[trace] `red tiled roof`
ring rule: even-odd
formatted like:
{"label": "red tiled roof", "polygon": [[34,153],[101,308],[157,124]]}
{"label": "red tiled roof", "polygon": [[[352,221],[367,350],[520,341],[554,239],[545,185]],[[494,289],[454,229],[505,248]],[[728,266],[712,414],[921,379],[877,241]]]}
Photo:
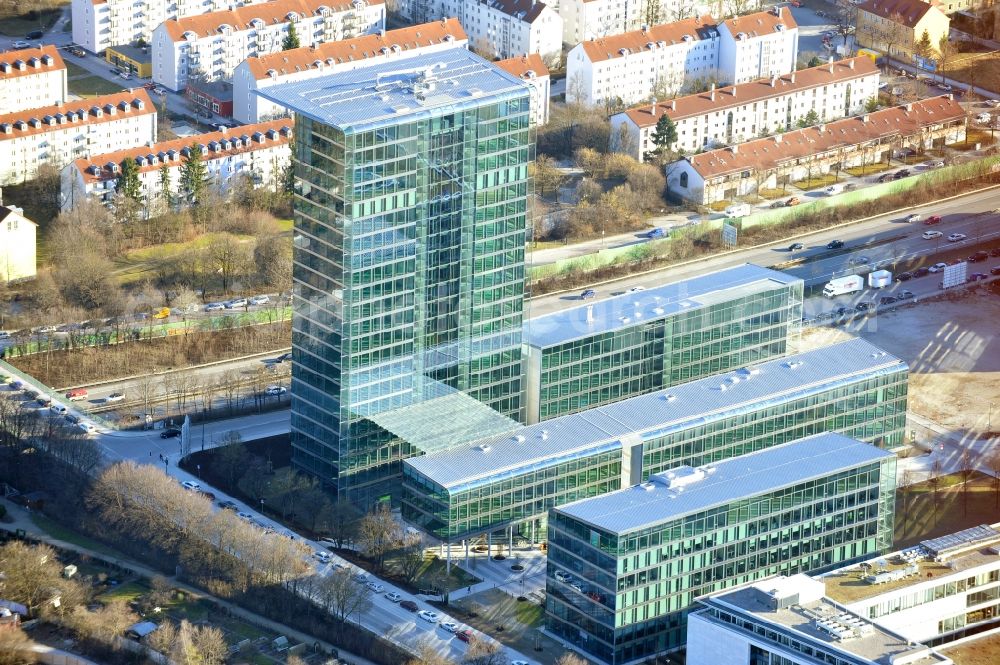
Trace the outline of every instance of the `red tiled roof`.
{"label": "red tiled roof", "polygon": [[[345,11],[351,8],[351,3],[346,0],[271,0],[261,3],[239,7],[232,10],[225,10],[168,20],[162,23],[173,41],[181,41],[185,32],[193,32],[200,38],[216,35],[221,25],[231,26],[234,31],[242,31],[250,29],[251,20],[258,19],[269,25],[285,23],[289,13],[295,13],[301,16],[311,16],[316,14],[321,7],[328,7],[335,11]],[[375,5],[383,4],[384,0],[365,0],[369,4]]]}
{"label": "red tiled roof", "polygon": [[[97,124],[126,117],[144,115],[156,113],[156,108],[145,89],[140,88],[117,93],[33,109],[28,109],[7,114],[0,115],[0,140],[6,140],[63,129],[71,125],[80,126]],[[67,116],[70,112],[80,115],[77,119],[60,124],[50,125],[46,123],[46,117],[57,118],[57,113]],[[109,104],[116,107],[116,115],[110,115],[103,109]],[[121,103],[129,103],[127,115],[121,113]],[[99,117],[91,111],[95,107],[101,108],[103,114]],[[39,127],[32,126],[32,119],[42,122]],[[135,102],[142,102],[143,109],[136,108]],[[7,125],[11,129],[10,134],[3,130]],[[22,128],[18,128],[18,122],[25,123]]]}
{"label": "red tiled roof", "polygon": [[314,67],[317,60],[324,61],[332,59],[339,63],[355,60],[360,60],[381,55],[381,49],[398,45],[402,51],[444,42],[449,35],[457,41],[467,40],[467,36],[457,18],[447,18],[442,20],[385,32],[381,34],[365,35],[340,41],[322,43],[315,47],[308,46],[247,59],[247,64],[256,80],[267,78],[269,69],[283,75]]}
{"label": "red tiled roof", "polygon": [[494,63],[497,66],[511,74],[523,79],[528,72],[533,72],[536,77],[548,76],[549,72],[540,55],[536,53],[532,53],[524,56],[516,57],[498,61]]}
{"label": "red tiled roof", "polygon": [[[177,154],[179,159],[181,150],[195,144],[209,145],[212,141],[219,142],[224,139],[247,137],[252,139],[248,145],[245,138],[243,146],[210,152],[206,151],[203,155],[203,159],[208,160],[230,156],[287,143],[290,138],[293,120],[286,118],[240,126],[230,130],[213,132],[156,143],[152,147],[145,145],[75,160],[74,165],[81,173],[85,183],[93,183],[116,178],[117,174],[106,168],[109,163],[121,164],[127,158],[145,157],[174,150]],[[279,133],[275,139],[267,139],[263,143],[253,142],[254,133],[267,134],[271,129]],[[157,171],[165,164],[158,158],[155,163],[148,163],[138,168],[140,172]],[[88,169],[91,165],[99,167],[98,175],[91,173]],[[169,162],[171,166],[182,162]]]}
{"label": "red tiled roof", "polygon": [[661,116],[665,114],[675,121],[760,100],[789,94],[797,91],[838,82],[851,80],[878,73],[878,68],[870,58],[859,56],[803,70],[773,78],[765,78],[741,84],[716,89],[714,100],[711,92],[698,93],[632,109],[624,112],[632,122],[641,128],[655,125]]}
{"label": "red tiled roof", "polygon": [[[46,45],[39,48],[31,48],[0,53],[0,81],[10,80],[19,77],[59,70],[64,70],[66,66],[56,47],[52,45]],[[17,69],[16,63],[20,60],[26,65],[24,70]],[[44,64],[43,59],[47,55],[53,61],[48,65]],[[9,71],[4,71],[3,64],[10,64]],[[37,67],[32,66],[32,59],[37,61]]]}
{"label": "red tiled roof", "polygon": [[936,3],[925,2],[924,0],[868,0],[858,6],[858,9],[884,18],[888,18],[913,29],[916,25],[933,6],[940,10]]}
{"label": "red tiled roof", "polygon": [[723,22],[730,34],[735,36],[740,33],[744,33],[750,37],[757,37],[768,34],[773,34],[777,29],[777,25],[784,25],[786,29],[798,28],[797,24],[788,8],[776,7],[774,9],[728,19]]}
{"label": "red tiled roof", "polygon": [[965,118],[965,111],[949,94],[913,103],[773,136],[685,157],[702,177],[708,179],[731,173],[750,170],[762,171],[773,167],[787,160],[802,158],[844,147],[868,142],[877,139],[896,135],[907,136],[916,134],[924,127]]}
{"label": "red tiled roof", "polygon": [[648,44],[662,41],[669,45],[680,43],[687,37],[693,40],[707,39],[717,35],[716,21],[709,14],[704,16],[651,26],[644,30],[633,31],[582,42],[583,49],[591,62],[605,61],[625,56],[622,52],[625,48],[632,54],[648,48]]}

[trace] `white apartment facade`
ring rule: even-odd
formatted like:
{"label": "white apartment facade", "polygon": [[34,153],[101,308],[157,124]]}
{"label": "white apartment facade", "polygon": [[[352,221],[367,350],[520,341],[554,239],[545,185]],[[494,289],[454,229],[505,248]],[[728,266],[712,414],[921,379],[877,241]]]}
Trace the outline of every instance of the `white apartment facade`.
{"label": "white apartment facade", "polygon": [[616,99],[627,106],[647,101],[656,89],[666,95],[676,94],[688,80],[717,76],[720,34],[712,16],[705,16],[647,27],[643,29],[580,43],[571,49],[567,57],[567,101],[593,106]]}
{"label": "white apartment facade", "polygon": [[132,44],[140,40],[150,41],[154,30],[159,24],[167,20],[229,9],[265,0],[72,0],[71,10],[73,43],[99,55],[110,46]]}
{"label": "white apartment facade", "polygon": [[22,110],[57,104],[66,100],[67,90],[67,72],[65,64],[56,47],[50,44],[42,47],[11,51],[0,53],[0,114],[7,114]]}
{"label": "white apartment facade", "polygon": [[36,243],[37,225],[23,215],[23,209],[13,206],[0,206],[0,281],[8,284],[22,280],[34,278],[36,274]]}
{"label": "white apartment facade", "polygon": [[638,30],[644,25],[651,25],[690,18],[698,14],[695,3],[680,2],[676,0],[559,0],[559,12],[563,19],[563,40],[565,44],[573,45],[611,35]]}
{"label": "white apartment facade", "polygon": [[689,154],[792,129],[813,111],[818,122],[826,122],[861,113],[870,99],[877,97],[880,72],[871,58],[856,57],[790,73],[676,98],[611,115],[611,150],[627,154],[641,162],[655,147],[651,138],[661,117],[666,114],[673,122],[677,132],[677,140],[670,149]]}
{"label": "white apartment facade", "polygon": [[383,0],[272,0],[263,3],[230,10],[165,21],[154,30],[152,42],[153,80],[174,91],[184,89],[189,75],[199,74],[209,80],[230,79],[238,65],[248,58],[281,51],[291,23],[295,23],[295,30],[301,46],[310,46],[376,32],[385,27],[385,6]]}
{"label": "white apartment facade", "polygon": [[525,81],[531,87],[531,99],[530,116],[532,124],[536,126],[541,126],[547,123],[549,118],[549,104],[551,93],[551,84],[549,72],[542,59],[538,54],[530,54],[530,55],[503,60],[496,62],[496,66]]}
{"label": "white apartment facade", "polygon": [[83,100],[0,115],[0,185],[23,182],[36,176],[39,168],[46,164],[61,167],[77,159],[103,153],[126,146],[136,146],[156,141],[157,110],[145,90],[140,88]]}
{"label": "white apartment facade", "polygon": [[558,65],[561,60],[562,47],[563,19],[554,8],[539,0],[397,0],[397,12],[411,23],[423,23],[449,17],[457,17],[468,36],[470,48],[490,58],[505,59],[533,53],[539,54],[548,66]]}
{"label": "white apartment facade", "polygon": [[61,173],[62,210],[70,210],[87,198],[111,205],[123,161],[133,158],[138,164],[142,199],[148,207],[165,206],[163,167],[168,169],[170,199],[179,206],[180,169],[193,144],[201,146],[203,162],[213,187],[223,195],[228,193],[235,177],[249,176],[257,186],[275,190],[282,186],[284,173],[290,163],[290,144],[293,128],[292,119],[281,119],[251,125],[107,153],[77,160],[64,167]]}
{"label": "white apartment facade", "polygon": [[737,84],[764,77],[778,76],[795,71],[798,48],[798,26],[787,7],[776,6],[769,10],[725,20],[718,25],[720,34],[719,69],[725,83]]}
{"label": "white apartment facade", "polygon": [[233,77],[233,118],[245,124],[287,115],[287,110],[282,106],[257,94],[261,90],[277,85],[314,78],[367,65],[385,59],[404,58],[414,54],[467,47],[468,39],[457,18],[446,19],[377,34],[367,35],[248,58],[236,67]]}

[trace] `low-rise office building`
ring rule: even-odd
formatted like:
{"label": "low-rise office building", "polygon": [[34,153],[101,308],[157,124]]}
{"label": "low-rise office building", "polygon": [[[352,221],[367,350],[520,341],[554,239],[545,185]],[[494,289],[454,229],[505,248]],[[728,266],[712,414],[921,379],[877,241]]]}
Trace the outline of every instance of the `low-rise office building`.
{"label": "low-rise office building", "polygon": [[396,13],[411,23],[423,23],[456,17],[469,36],[470,47],[486,57],[504,59],[530,54],[539,54],[548,66],[557,66],[561,60],[562,48],[563,20],[553,7],[538,0],[397,0]]}
{"label": "low-rise office building", "polygon": [[192,145],[200,145],[205,170],[212,187],[224,197],[237,177],[249,177],[254,186],[276,190],[284,186],[284,174],[290,163],[290,141],[293,123],[290,118],[272,121],[244,126],[127,149],[76,160],[62,169],[61,178],[62,210],[70,210],[87,198],[109,204],[113,202],[122,164],[127,158],[136,161],[138,166],[141,198],[147,208],[166,208],[185,205],[180,193],[180,172]]}
{"label": "low-rise office building", "polygon": [[0,114],[4,114],[61,103],[67,99],[67,74],[66,65],[55,46],[47,45],[42,47],[0,52]]}
{"label": "low-rise office building", "polygon": [[40,167],[47,164],[61,166],[75,160],[126,146],[144,145],[156,140],[157,112],[145,89],[140,88],[102,96],[0,115],[0,185],[22,182],[36,176]]}
{"label": "low-rise office building", "polygon": [[495,62],[496,66],[524,80],[531,87],[531,120],[533,125],[542,126],[548,122],[549,114],[549,104],[551,93],[551,89],[549,72],[542,58],[536,53]]}
{"label": "low-rise office building", "polygon": [[941,537],[924,541],[918,546],[831,572],[816,579],[825,585],[825,593],[833,601],[866,619],[913,642],[940,645],[987,629],[1000,628],[1000,524],[975,527]]}
{"label": "low-rise office building", "polygon": [[901,634],[878,625],[824,596],[824,584],[802,573],[793,575],[773,577],[699,598],[698,608],[688,616],[686,663],[690,665],[814,665],[821,663],[840,665],[884,665],[893,663],[911,665],[952,665],[952,660],[927,647],[914,643]]}
{"label": "low-rise office building", "polygon": [[104,50],[115,45],[127,45],[142,41],[149,42],[156,27],[167,20],[225,10],[266,0],[142,0],[72,0],[71,13],[72,36],[74,43],[96,54],[102,54]]}
{"label": "low-rise office building", "polygon": [[685,644],[687,616],[699,596],[778,574],[817,572],[888,551],[892,544],[896,479],[896,455],[862,442],[835,433],[824,433],[697,468],[683,466],[652,475],[640,485],[552,508],[549,515],[546,629],[601,662],[611,665],[638,663],[653,655],[679,649]]}
{"label": "low-rise office building", "polygon": [[680,465],[701,466],[831,430],[888,450],[902,445],[905,430],[908,370],[905,363],[863,340],[858,339],[688,383],[533,425],[510,429],[456,447],[406,459],[403,464],[403,518],[448,543],[504,532],[510,541],[515,534],[534,542],[544,539],[547,511],[552,507],[637,484],[648,477]]}
{"label": "low-rise office building", "polygon": [[798,43],[798,28],[788,9],[776,8],[719,22],[707,15],[658,25],[644,26],[638,30],[580,43],[571,50],[567,58],[567,100],[592,105],[611,103],[628,106],[649,101],[651,97],[669,97],[688,87],[702,88],[711,83],[739,83],[795,71]]}
{"label": "low-rise office building", "polygon": [[281,84],[320,77],[365,66],[382,59],[403,58],[416,54],[466,47],[469,39],[457,19],[448,18],[439,21],[309,46],[248,58],[236,67],[233,77],[233,118],[245,124],[287,115],[287,109],[259,94],[259,91]]}
{"label": "low-rise office building", "polygon": [[137,46],[129,44],[111,46],[104,51],[105,60],[120,70],[128,73],[139,78],[150,78],[152,74],[152,56],[149,45]]}
{"label": "low-rise office building", "polygon": [[703,205],[725,200],[732,200],[755,193],[760,189],[780,189],[806,178],[889,160],[894,155],[909,148],[923,150],[959,141],[966,135],[966,111],[950,94],[773,136],[687,156],[667,166],[667,186],[672,192],[688,201]]}
{"label": "low-rise office building", "polygon": [[0,282],[8,284],[22,280],[34,278],[36,274],[36,243],[37,225],[26,217],[22,208],[14,206],[0,206]]}
{"label": "low-rise office building", "polygon": [[868,101],[878,96],[879,70],[869,57],[854,57],[786,74],[680,97],[611,115],[611,149],[627,154],[640,161],[656,148],[651,138],[661,117],[665,115],[675,124],[677,139],[670,149],[691,153],[792,130],[812,113],[818,122],[827,122],[863,112]]}
{"label": "low-rise office building", "polygon": [[530,424],[599,406],[784,355],[798,331],[802,315],[803,281],[787,274],[747,263],[639,292],[624,294],[530,319],[525,323],[525,394],[526,422]]}
{"label": "low-rise office building", "polygon": [[231,78],[237,66],[247,58],[280,51],[293,23],[300,45],[310,46],[376,32],[384,28],[385,8],[383,0],[356,0],[333,5],[327,0],[272,0],[267,2],[229,10],[165,21],[154,30],[152,40],[153,80],[175,92],[184,88],[189,77],[197,76],[210,80]]}

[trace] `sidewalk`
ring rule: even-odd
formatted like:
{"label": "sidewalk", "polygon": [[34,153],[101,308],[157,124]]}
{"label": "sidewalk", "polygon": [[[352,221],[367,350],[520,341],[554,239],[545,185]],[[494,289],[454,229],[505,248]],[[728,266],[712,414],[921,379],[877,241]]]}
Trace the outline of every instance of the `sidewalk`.
{"label": "sidewalk", "polygon": [[10,532],[22,529],[33,538],[58,548],[68,550],[130,569],[136,573],[147,577],[162,576],[169,580],[172,585],[196,597],[207,597],[233,615],[299,642],[309,645],[316,643],[329,652],[335,650],[352,665],[376,665],[375,663],[350,653],[339,647],[247,610],[230,602],[214,597],[200,589],[193,587],[126,557],[111,558],[102,553],[50,537],[38,528],[31,519],[29,511],[3,498],[2,503],[7,509],[7,515],[13,521],[0,523],[0,529]]}

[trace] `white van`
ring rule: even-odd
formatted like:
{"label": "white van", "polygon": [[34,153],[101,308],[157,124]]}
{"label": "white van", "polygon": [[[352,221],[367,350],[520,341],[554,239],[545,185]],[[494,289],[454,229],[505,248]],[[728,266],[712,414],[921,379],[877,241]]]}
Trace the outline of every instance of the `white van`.
{"label": "white van", "polygon": [[826,187],[824,191],[826,195],[831,196],[841,193],[844,189],[844,185],[840,184],[834,184]]}
{"label": "white van", "polygon": [[735,204],[730,206],[725,209],[725,215],[728,217],[742,217],[750,215],[754,208],[749,204],[743,203],[741,204]]}

